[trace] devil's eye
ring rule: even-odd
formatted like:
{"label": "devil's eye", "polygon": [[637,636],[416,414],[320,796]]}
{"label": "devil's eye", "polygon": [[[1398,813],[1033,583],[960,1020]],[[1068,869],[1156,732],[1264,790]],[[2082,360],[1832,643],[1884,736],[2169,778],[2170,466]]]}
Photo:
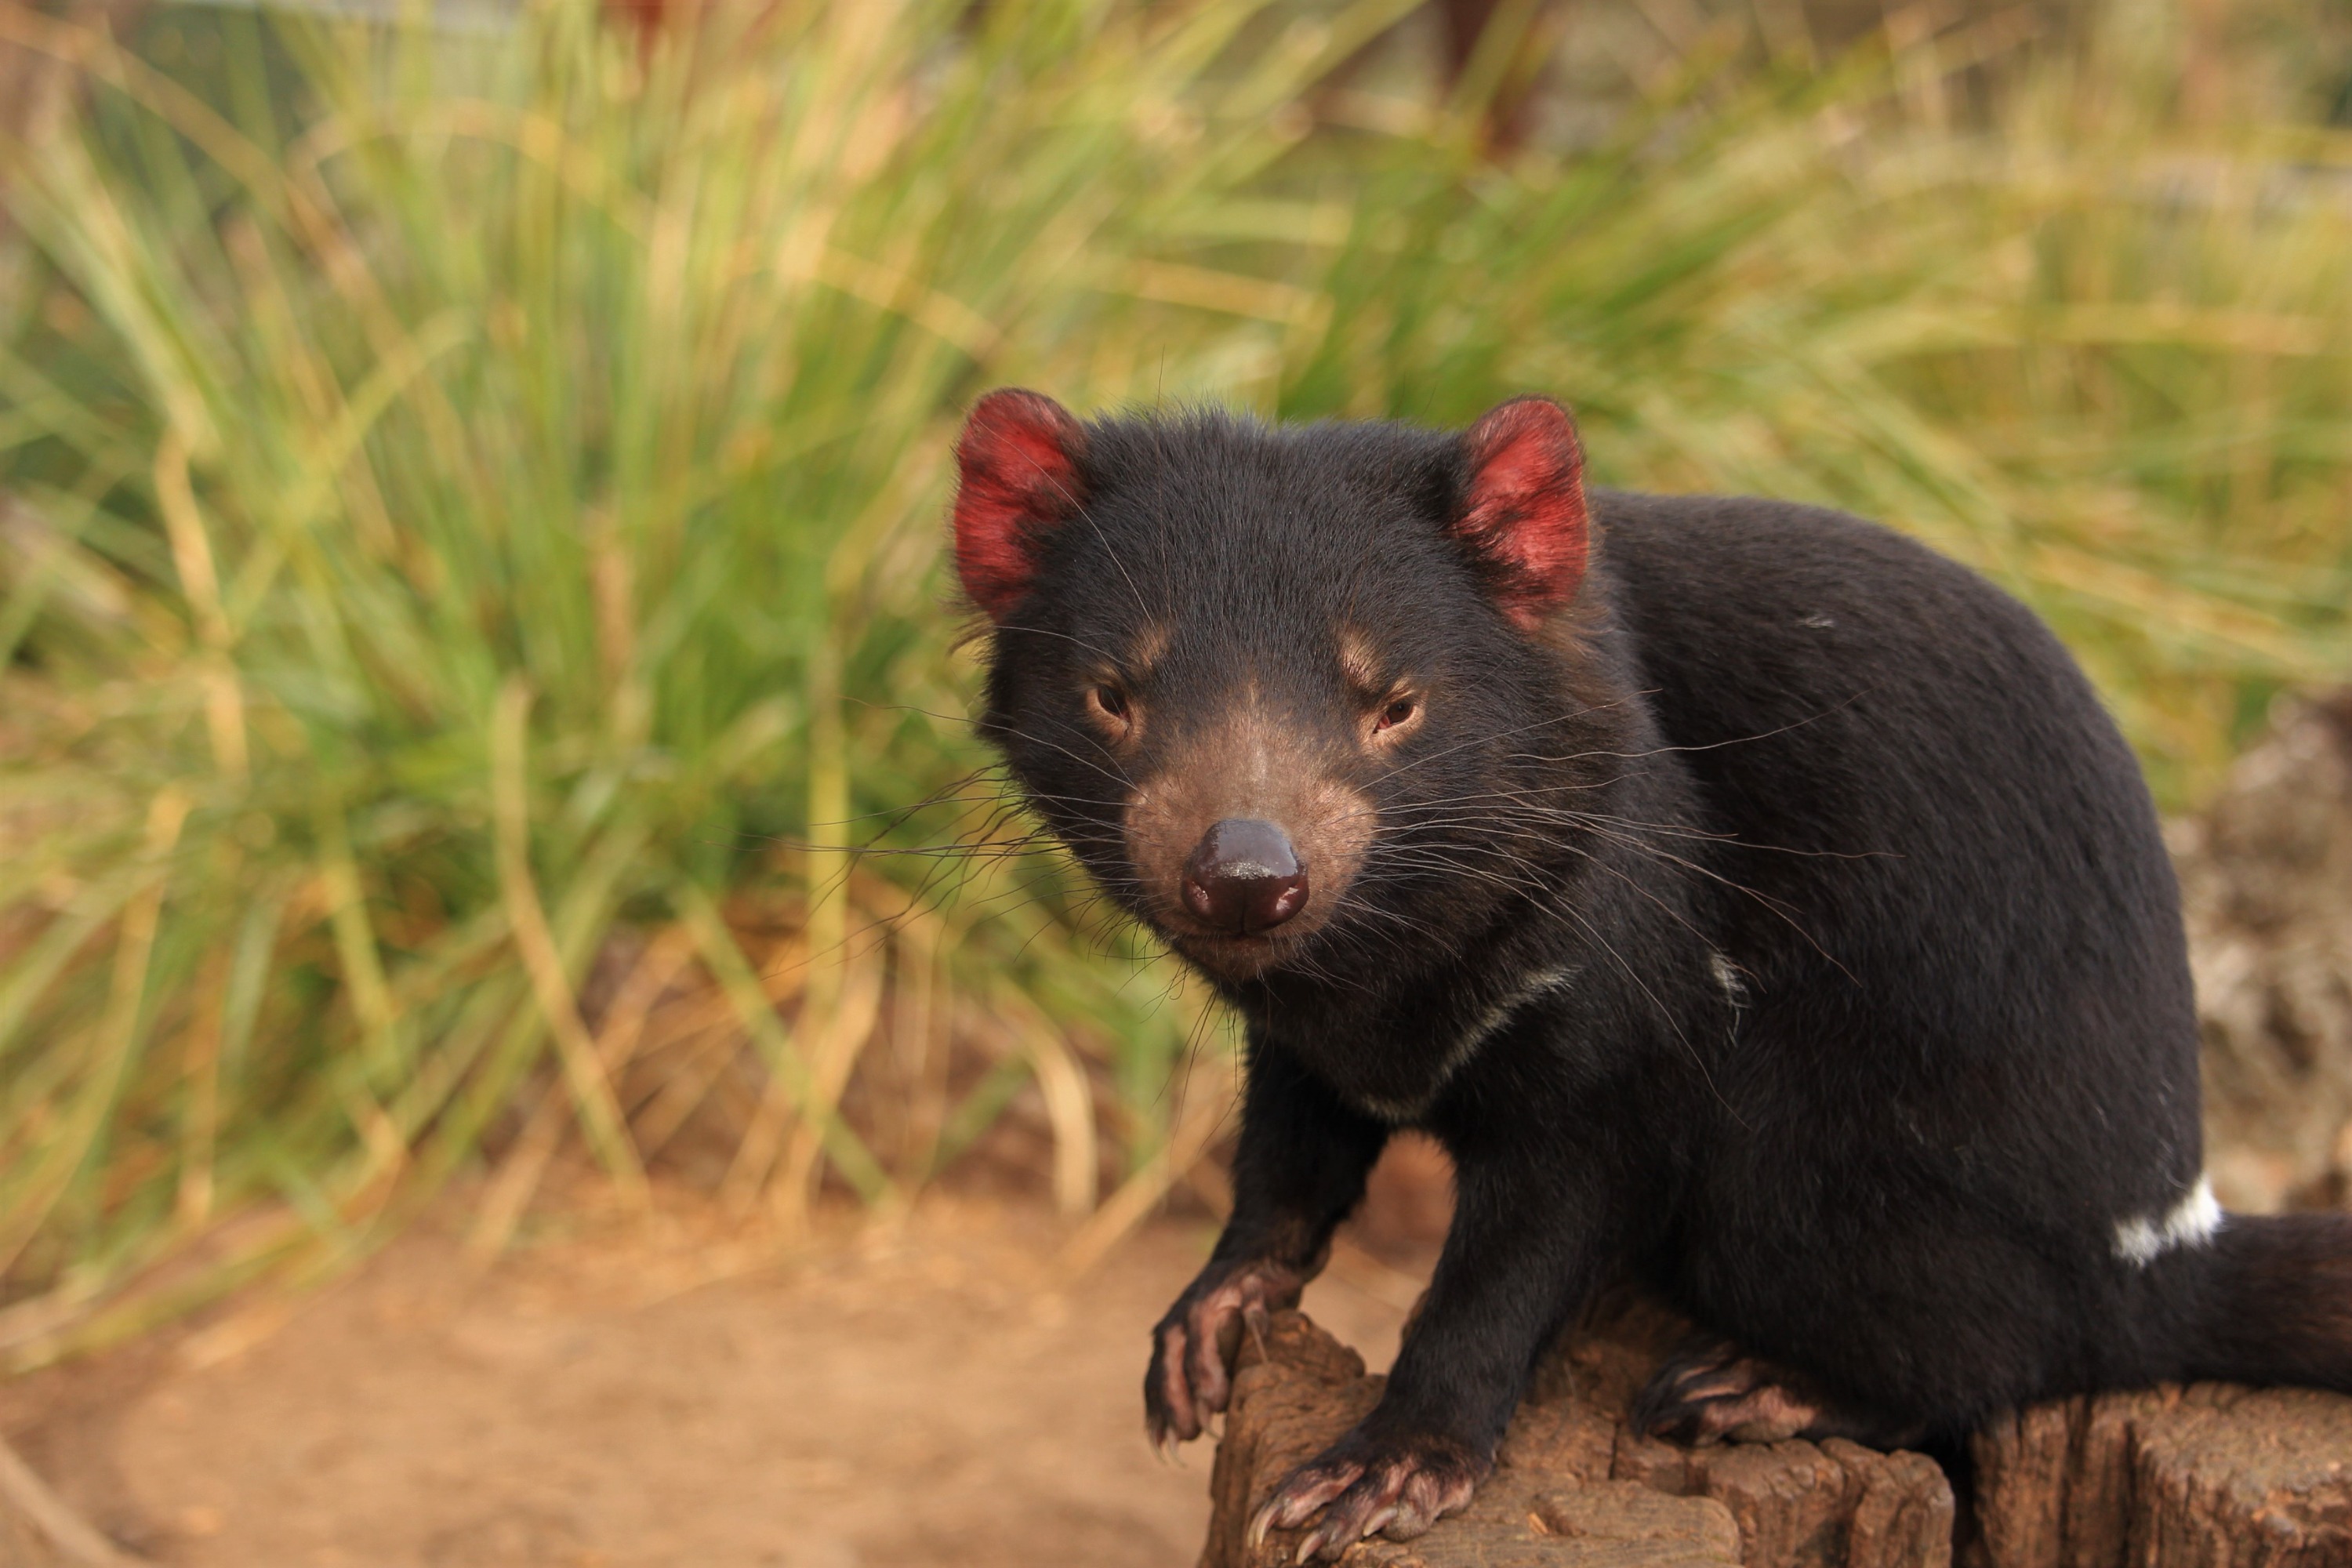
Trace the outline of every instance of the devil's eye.
{"label": "devil's eye", "polygon": [[1408,696],[1392,700],[1381,711],[1374,722],[1375,731],[1389,730],[1408,722],[1419,710],[1418,699]]}
{"label": "devil's eye", "polygon": [[1106,683],[1094,686],[1087,693],[1089,702],[1102,714],[1108,719],[1123,723],[1129,718],[1129,704],[1126,694],[1114,685]]}

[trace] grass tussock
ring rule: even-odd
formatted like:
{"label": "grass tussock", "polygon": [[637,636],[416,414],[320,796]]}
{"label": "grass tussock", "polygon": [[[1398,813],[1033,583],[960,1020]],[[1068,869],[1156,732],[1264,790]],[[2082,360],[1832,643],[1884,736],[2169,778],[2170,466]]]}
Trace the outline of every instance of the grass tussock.
{"label": "grass tussock", "polygon": [[791,1223],[825,1182],[880,1205],[902,1202],[976,1142],[1033,1122],[1087,1247],[1147,1208],[1214,1128],[1225,1041],[1165,963],[1104,921],[1008,813],[961,725],[971,686],[936,549],[955,415],[989,384],[1032,381],[1082,406],[1216,397],[1281,415],[1460,419],[1527,387],[1570,399],[1607,480],[1820,498],[1885,518],[1983,568],[2047,613],[2094,669],[2171,800],[2191,798],[2275,688],[2342,674],[2352,558],[2352,142],[2302,124],[2189,130],[2142,29],[2010,66],[1990,109],[1961,116],[1945,88],[2001,40],[1964,30],[1811,74],[1748,60],[1729,31],[1705,38],[1589,147],[1491,157],[1477,133],[1478,64],[1453,100],[1391,80],[1319,86],[1405,5],[782,4],[640,47],[577,5],[533,11],[504,34],[291,23],[210,11],[177,56],[161,23],[133,49],[22,8],[0,8],[0,36],[70,62],[88,84],[79,122],[6,164],[14,245],[0,356],[0,1357],[22,1364],[176,1309],[260,1268],[344,1259],[477,1168],[476,1241],[501,1246],[557,1152],[575,1138],[625,1205],[672,1168]]}

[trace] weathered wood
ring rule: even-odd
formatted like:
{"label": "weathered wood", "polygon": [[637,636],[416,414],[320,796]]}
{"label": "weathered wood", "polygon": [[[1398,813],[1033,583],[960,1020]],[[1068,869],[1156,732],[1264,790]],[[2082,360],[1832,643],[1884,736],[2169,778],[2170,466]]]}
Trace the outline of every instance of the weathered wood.
{"label": "weathered wood", "polygon": [[2073,1399],[2030,1408],[1991,1425],[1976,1439],[1980,1534],[1968,1559],[1977,1568],[2344,1568],[2352,1563],[2352,1399],[2305,1390],[2255,1390],[2201,1384],[2146,1393]]}
{"label": "weathered wood", "polygon": [[[1409,1543],[1373,1540],[1350,1550],[1345,1563],[1407,1568],[1634,1568],[1744,1564],[1746,1568],[1944,1568],[1954,1562],[1955,1497],[1940,1467],[1919,1453],[1881,1453],[1837,1439],[1689,1448],[1634,1435],[1623,1413],[1676,1331],[1664,1315],[1634,1309],[1585,1331],[1549,1360],[1471,1508]],[[1976,1505],[1961,1562],[1968,1568],[2352,1568],[2352,1399],[2315,1392],[2198,1385],[2053,1402],[1995,1421],[1975,1442]],[[1383,1386],[1354,1353],[1298,1313],[1277,1314],[1265,1344],[1246,1346],[1213,1479],[1213,1515],[1202,1568],[1265,1568],[1287,1562],[1300,1532],[1278,1532],[1254,1553],[1244,1539],[1248,1519],[1294,1466],[1310,1458],[1372,1406]]]}
{"label": "weathered wood", "polygon": [[[1771,1563],[1798,1568],[1939,1568],[1949,1563],[1954,1497],[1939,1468],[1918,1454],[1884,1455],[1835,1440],[1687,1450],[1627,1432],[1623,1412],[1671,1336],[1672,1325],[1637,1312],[1557,1354],[1513,1423],[1492,1474],[1470,1508],[1409,1543],[1374,1540],[1351,1550],[1345,1562],[1407,1568],[1643,1568]],[[1259,1568],[1287,1562],[1299,1533],[1279,1531],[1254,1554],[1245,1546],[1246,1521],[1293,1466],[1309,1458],[1375,1404],[1383,1380],[1365,1374],[1360,1360],[1299,1314],[1278,1314],[1264,1347],[1246,1346],[1213,1480],[1214,1512],[1202,1568]]]}

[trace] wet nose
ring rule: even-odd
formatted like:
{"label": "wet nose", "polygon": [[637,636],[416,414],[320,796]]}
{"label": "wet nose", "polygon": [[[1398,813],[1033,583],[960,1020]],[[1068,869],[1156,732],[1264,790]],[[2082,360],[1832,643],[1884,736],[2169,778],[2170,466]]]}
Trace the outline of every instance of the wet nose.
{"label": "wet nose", "polygon": [[1307,905],[1309,881],[1285,832],[1274,823],[1251,819],[1224,819],[1212,826],[1188,858],[1183,872],[1182,894],[1192,912],[1221,931],[1253,935],[1286,921]]}

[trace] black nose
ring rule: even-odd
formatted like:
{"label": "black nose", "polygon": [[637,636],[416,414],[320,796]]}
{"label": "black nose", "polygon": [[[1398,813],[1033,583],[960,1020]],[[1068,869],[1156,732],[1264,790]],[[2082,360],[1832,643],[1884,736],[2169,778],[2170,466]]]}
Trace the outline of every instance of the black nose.
{"label": "black nose", "polygon": [[1220,931],[1252,935],[1286,921],[1307,905],[1309,881],[1285,832],[1273,823],[1251,819],[1224,819],[1212,826],[1188,858],[1183,872],[1183,895],[1192,910]]}

